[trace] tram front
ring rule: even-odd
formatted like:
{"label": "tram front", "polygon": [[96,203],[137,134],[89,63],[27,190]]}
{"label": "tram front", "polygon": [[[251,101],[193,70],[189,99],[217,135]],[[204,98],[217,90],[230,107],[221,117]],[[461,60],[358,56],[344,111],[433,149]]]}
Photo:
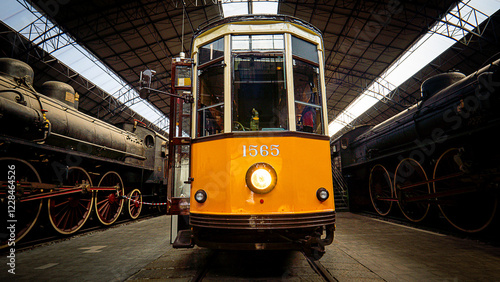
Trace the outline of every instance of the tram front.
{"label": "tram front", "polygon": [[194,243],[200,246],[221,249],[304,249],[310,256],[318,258],[324,253],[324,246],[332,243],[335,226],[335,214],[325,96],[323,46],[320,32],[310,25],[295,18],[284,16],[242,16],[223,19],[200,30],[193,39],[192,58],[195,63],[193,71],[193,89],[195,100],[192,111],[192,129],[190,223],[192,227]]}

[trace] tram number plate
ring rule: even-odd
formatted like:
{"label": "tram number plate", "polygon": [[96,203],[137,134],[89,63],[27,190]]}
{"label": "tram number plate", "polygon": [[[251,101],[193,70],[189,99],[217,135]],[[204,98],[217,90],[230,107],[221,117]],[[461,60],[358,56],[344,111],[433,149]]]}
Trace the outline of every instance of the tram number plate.
{"label": "tram number plate", "polygon": [[280,152],[279,147],[279,145],[260,145],[262,146],[254,145],[248,145],[250,146],[243,145],[243,157],[252,156],[250,157],[263,156],[263,157],[270,156],[279,156]]}

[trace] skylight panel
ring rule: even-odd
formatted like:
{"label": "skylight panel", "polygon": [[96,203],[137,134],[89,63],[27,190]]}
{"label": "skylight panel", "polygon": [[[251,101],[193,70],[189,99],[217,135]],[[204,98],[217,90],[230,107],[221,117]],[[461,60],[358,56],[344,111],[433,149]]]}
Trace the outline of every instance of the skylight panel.
{"label": "skylight panel", "polygon": [[249,14],[247,1],[241,2],[235,2],[227,0],[222,2],[223,17],[227,17],[239,15],[247,15]]}
{"label": "skylight panel", "polygon": [[278,12],[278,1],[261,1],[255,2],[256,1],[252,2],[252,10],[253,14],[277,14]]}
{"label": "skylight panel", "polygon": [[[439,24],[434,27],[394,63],[373,83],[329,124],[329,135],[332,136],[344,128],[378,102],[374,96],[386,96],[392,91],[427,65],[467,34],[462,28],[451,34],[452,38],[443,36],[439,34],[444,26]],[[475,0],[473,1],[465,1],[470,6],[487,13],[488,17],[500,8],[500,2],[493,0]],[[459,15],[465,16],[472,10],[462,2],[458,6],[462,8],[459,14],[457,7],[442,18],[441,22],[447,22],[451,24],[458,25],[460,19]],[[467,29],[471,30],[482,23],[487,17],[479,14],[477,17],[477,24],[466,26]],[[387,85],[384,91],[380,91],[379,84]]]}
{"label": "skylight panel", "polygon": [[[278,0],[260,1],[255,1],[233,0],[223,0],[222,3],[223,16],[227,17],[239,15],[258,14],[278,14]],[[249,4],[251,8],[251,11],[249,11]]]}

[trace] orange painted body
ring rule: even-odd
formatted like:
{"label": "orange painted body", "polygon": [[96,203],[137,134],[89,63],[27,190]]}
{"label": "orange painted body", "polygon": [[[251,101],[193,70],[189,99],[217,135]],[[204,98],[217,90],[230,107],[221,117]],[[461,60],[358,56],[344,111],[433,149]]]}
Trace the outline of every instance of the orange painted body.
{"label": "orange painted body", "polygon": [[[208,140],[200,140],[192,145],[192,167],[191,174],[194,179],[191,194],[191,212],[199,214],[245,215],[280,214],[330,212],[334,210],[333,186],[331,172],[330,149],[328,140],[312,138],[296,136],[257,136],[244,137],[244,133],[237,136],[230,136]],[[250,166],[258,162],[264,162],[270,164],[275,170],[277,174],[277,183],[275,188],[267,194],[258,194],[251,191],[247,186],[245,180],[245,175]],[[321,186],[329,190],[330,196],[326,201],[321,202],[317,199],[316,192]],[[201,204],[195,201],[193,197],[198,188],[207,192],[207,201]]]}

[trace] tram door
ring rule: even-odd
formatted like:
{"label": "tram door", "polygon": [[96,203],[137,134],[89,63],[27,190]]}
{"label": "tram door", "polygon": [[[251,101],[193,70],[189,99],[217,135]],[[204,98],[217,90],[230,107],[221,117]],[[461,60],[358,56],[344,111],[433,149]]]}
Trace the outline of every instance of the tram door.
{"label": "tram door", "polygon": [[[191,140],[190,136],[191,132],[191,104],[180,98],[171,96],[170,99],[170,118],[169,143],[168,147],[169,151],[167,162],[168,183],[167,196],[171,204],[168,212],[171,216],[171,225],[170,240],[174,247],[190,247],[189,207],[190,189],[190,170]],[[171,93],[182,96],[191,95],[191,80],[192,60],[181,57],[179,58],[173,58],[172,65]]]}

